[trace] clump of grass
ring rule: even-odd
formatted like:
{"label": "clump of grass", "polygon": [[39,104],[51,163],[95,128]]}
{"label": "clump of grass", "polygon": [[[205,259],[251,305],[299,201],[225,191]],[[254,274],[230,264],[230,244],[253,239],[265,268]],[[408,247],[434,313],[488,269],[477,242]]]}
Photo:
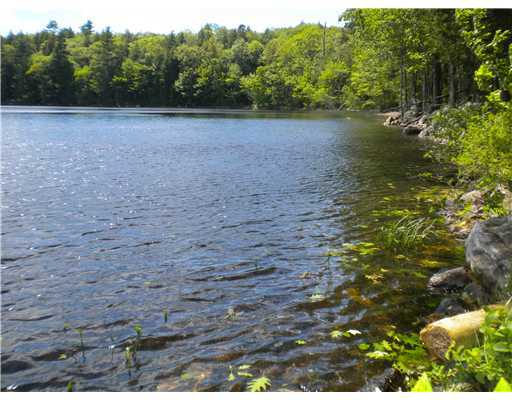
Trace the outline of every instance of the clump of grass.
{"label": "clump of grass", "polygon": [[383,226],[380,233],[380,238],[384,246],[394,250],[412,248],[421,244],[428,239],[435,236],[435,229],[433,221],[425,218],[414,218],[409,216],[405,216],[396,222]]}

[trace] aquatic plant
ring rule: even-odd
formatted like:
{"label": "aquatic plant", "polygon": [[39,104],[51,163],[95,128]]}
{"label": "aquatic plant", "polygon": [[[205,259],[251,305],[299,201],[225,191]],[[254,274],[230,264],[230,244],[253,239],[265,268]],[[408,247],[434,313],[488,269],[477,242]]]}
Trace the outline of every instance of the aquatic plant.
{"label": "aquatic plant", "polygon": [[330,332],[330,336],[332,339],[336,339],[341,337],[342,336],[342,332],[338,330],[334,330]]}
{"label": "aquatic plant", "polygon": [[248,378],[252,378],[253,376],[253,374],[247,371],[252,367],[250,365],[246,364],[245,364],[238,367],[238,371],[237,374],[242,377]]}
{"label": "aquatic plant", "polygon": [[379,235],[380,239],[385,247],[395,250],[411,248],[422,243],[426,240],[435,236],[434,222],[426,218],[413,218],[406,215],[396,222],[383,226]]}
{"label": "aquatic plant", "polygon": [[132,360],[134,359],[134,355],[133,350],[131,346],[129,346],[125,348],[124,355],[125,359],[125,363],[128,368],[131,368],[132,366]]}
{"label": "aquatic plant", "polygon": [[135,332],[137,336],[137,340],[140,340],[140,338],[142,334],[142,326],[139,324],[135,324],[133,327],[133,329]]}
{"label": "aquatic plant", "polygon": [[261,377],[255,379],[249,382],[248,386],[247,386],[250,392],[257,392],[266,391],[271,385],[271,380],[265,376],[261,376]]}
{"label": "aquatic plant", "polygon": [[229,369],[230,373],[229,374],[227,380],[230,382],[235,380],[236,378],[234,374],[233,373],[232,367],[230,364]]}
{"label": "aquatic plant", "polygon": [[71,380],[67,383],[66,390],[68,392],[72,392],[74,391],[75,383],[73,380]]}
{"label": "aquatic plant", "polygon": [[83,329],[79,328],[76,329],[76,330],[80,337],[80,344],[82,351],[84,348],[84,342]]}

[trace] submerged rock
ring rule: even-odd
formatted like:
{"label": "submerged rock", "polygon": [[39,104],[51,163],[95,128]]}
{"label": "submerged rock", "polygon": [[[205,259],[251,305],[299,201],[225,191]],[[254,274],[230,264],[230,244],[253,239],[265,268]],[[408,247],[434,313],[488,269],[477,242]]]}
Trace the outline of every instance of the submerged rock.
{"label": "submerged rock", "polygon": [[492,218],[486,221],[476,223],[470,233],[466,241],[466,259],[471,269],[472,274],[478,284],[489,294],[492,299],[503,299],[510,295],[512,291],[512,215],[498,218]]}
{"label": "submerged rock", "polygon": [[465,287],[463,292],[461,298],[464,302],[466,304],[471,308],[480,307],[491,303],[491,299],[490,296],[481,286],[474,282],[472,282]]}
{"label": "submerged rock", "polygon": [[444,298],[436,309],[434,313],[443,316],[451,316],[459,314],[466,312],[466,310],[460,303],[457,299],[452,298]]}
{"label": "submerged rock", "polygon": [[456,268],[434,274],[429,280],[428,284],[428,288],[443,291],[447,291],[462,290],[471,280],[468,274],[468,271],[464,267]]}

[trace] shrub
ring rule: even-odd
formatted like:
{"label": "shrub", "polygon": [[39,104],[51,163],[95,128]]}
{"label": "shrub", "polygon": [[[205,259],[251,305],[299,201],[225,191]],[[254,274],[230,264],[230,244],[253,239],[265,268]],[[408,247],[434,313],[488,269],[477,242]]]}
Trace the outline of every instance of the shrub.
{"label": "shrub", "polygon": [[512,188],[512,108],[500,107],[500,111],[494,112],[485,107],[468,104],[458,108],[444,109],[435,113],[432,119],[435,132],[434,137],[438,140],[429,155],[437,161],[453,163],[458,167],[460,177],[469,180],[476,181],[481,187],[492,188],[501,183]]}
{"label": "shrub", "polygon": [[461,145],[462,149],[455,160],[460,167],[462,174],[471,177],[475,177],[485,186],[492,187],[500,183],[509,186],[512,184],[512,108],[495,114],[491,113],[487,113],[478,119],[472,119],[468,124],[466,132],[461,141]]}
{"label": "shrub", "polygon": [[[512,307],[508,305],[499,309],[487,310],[485,321],[480,329],[480,345],[470,348],[459,347],[450,349],[447,354],[447,364],[442,364],[431,360],[421,344],[417,334],[406,335],[389,332],[388,339],[373,344],[367,354],[368,358],[386,360],[392,362],[393,367],[403,374],[406,387],[410,389],[415,387],[421,377],[424,383],[428,380],[436,391],[491,391],[506,387],[507,382],[512,382]],[[364,350],[370,347],[361,343],[360,348]]]}

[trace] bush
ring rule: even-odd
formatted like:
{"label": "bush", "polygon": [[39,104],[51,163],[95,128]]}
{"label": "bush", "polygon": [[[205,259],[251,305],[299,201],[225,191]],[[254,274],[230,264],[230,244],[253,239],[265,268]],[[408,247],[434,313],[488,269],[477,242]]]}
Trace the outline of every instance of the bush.
{"label": "bush", "polygon": [[434,136],[437,140],[437,144],[430,154],[437,161],[454,163],[458,167],[461,178],[475,181],[483,188],[494,188],[498,183],[512,188],[512,108],[501,107],[500,111],[492,112],[482,107],[469,104],[459,108],[445,109],[433,115],[433,124],[435,131]]}
{"label": "bush", "polygon": [[[512,382],[512,308],[508,305],[500,309],[487,310],[485,322],[480,329],[481,345],[470,348],[453,348],[448,351],[446,365],[431,360],[422,346],[417,334],[403,335],[392,332],[388,333],[388,339],[372,344],[371,349],[367,354],[368,358],[387,360],[392,362],[394,368],[401,372],[404,376],[407,389],[415,388],[421,376],[423,381],[427,379],[436,391],[494,391],[499,382]],[[359,348],[368,349],[368,345],[362,344]]]}
{"label": "bush", "polygon": [[465,135],[461,138],[461,145],[462,149],[455,159],[456,163],[460,166],[461,173],[469,177],[475,177],[485,186],[493,187],[497,184],[504,184],[508,186],[512,186],[512,108],[495,114],[491,113],[486,113],[478,120],[474,118],[469,122]]}
{"label": "bush", "polygon": [[437,139],[434,151],[429,154],[438,161],[443,162],[453,162],[456,157],[462,152],[462,139],[467,129],[468,123],[473,119],[477,119],[481,112],[481,106],[476,104],[468,103],[463,106],[455,108],[444,108],[434,113],[432,117],[432,122],[434,130],[434,137]]}

